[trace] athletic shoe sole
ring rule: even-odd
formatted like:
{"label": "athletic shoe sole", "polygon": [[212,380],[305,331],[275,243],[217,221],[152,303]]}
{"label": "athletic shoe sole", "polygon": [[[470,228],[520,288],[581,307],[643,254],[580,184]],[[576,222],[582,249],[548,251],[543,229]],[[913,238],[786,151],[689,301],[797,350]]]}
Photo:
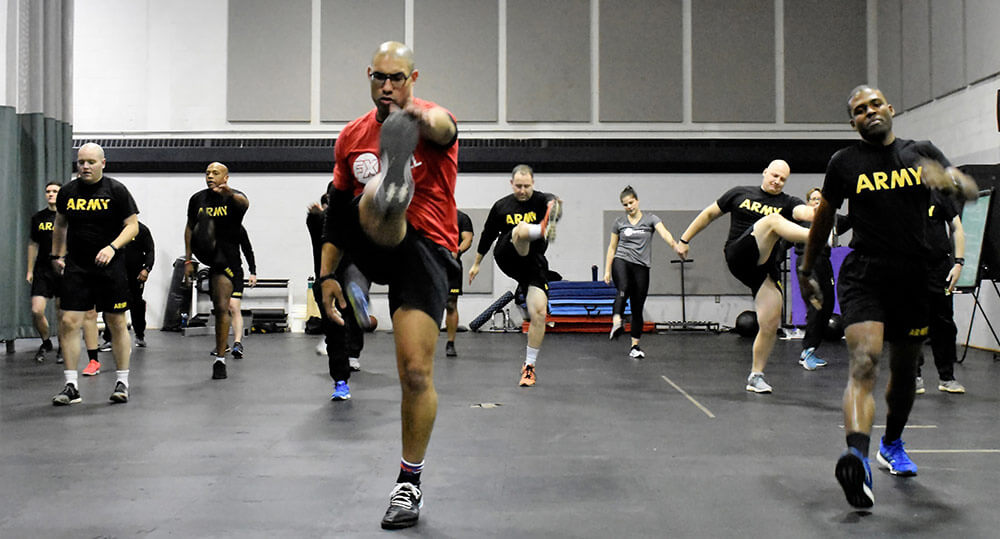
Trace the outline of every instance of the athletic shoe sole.
{"label": "athletic shoe sole", "polygon": [[361,328],[367,330],[371,327],[371,314],[369,308],[368,302],[363,291],[359,285],[351,281],[347,287],[347,298],[353,310],[355,319]]}
{"label": "athletic shoe sole", "polygon": [[383,123],[380,138],[381,170],[383,174],[382,182],[377,188],[373,200],[377,209],[384,214],[399,214],[406,210],[413,195],[413,181],[410,169],[410,160],[419,140],[419,127],[416,119],[405,112],[397,111],[390,114]]}
{"label": "athletic shoe sole", "polygon": [[866,483],[866,472],[863,460],[854,454],[846,451],[837,461],[835,475],[843,490],[849,505],[860,508],[871,508],[874,504],[874,497],[870,487]]}
{"label": "athletic shoe sole", "polygon": [[562,203],[560,199],[557,198],[550,201],[544,221],[544,230],[543,232],[545,241],[550,242],[554,240],[556,236],[556,225],[561,218],[562,214]]}
{"label": "athletic shoe sole", "polygon": [[876,454],[876,459],[880,466],[886,468],[891,475],[903,477],[910,477],[918,475],[913,471],[902,471],[895,469],[887,459],[880,452]]}

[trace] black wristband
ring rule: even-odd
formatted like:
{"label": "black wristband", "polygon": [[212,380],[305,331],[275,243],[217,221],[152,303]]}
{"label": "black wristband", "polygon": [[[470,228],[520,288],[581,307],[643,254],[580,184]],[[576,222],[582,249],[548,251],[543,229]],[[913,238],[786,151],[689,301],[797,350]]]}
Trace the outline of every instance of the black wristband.
{"label": "black wristband", "polygon": [[119,250],[119,249],[114,246],[115,245],[109,243],[109,247],[111,247],[116,254]]}
{"label": "black wristband", "polygon": [[965,262],[965,259],[962,257],[957,257],[953,260],[955,260],[955,264],[956,264],[964,266]]}
{"label": "black wristband", "polygon": [[326,274],[316,279],[314,284],[317,285],[321,284],[324,280],[334,279],[335,277],[334,273],[330,273]]}
{"label": "black wristband", "polygon": [[677,240],[683,244],[688,245],[689,245],[689,241],[682,239],[684,238],[680,238]]}

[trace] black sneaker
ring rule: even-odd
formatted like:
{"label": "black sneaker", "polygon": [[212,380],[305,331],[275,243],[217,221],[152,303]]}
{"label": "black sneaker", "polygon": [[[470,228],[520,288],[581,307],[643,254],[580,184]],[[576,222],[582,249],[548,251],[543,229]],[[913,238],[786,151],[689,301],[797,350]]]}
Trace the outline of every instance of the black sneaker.
{"label": "black sneaker", "polygon": [[47,350],[44,342],[39,348],[34,357],[36,362],[41,363],[45,361]]}
{"label": "black sneaker", "polygon": [[237,341],[232,346],[232,354],[234,358],[238,359],[242,359],[244,355],[244,348],[241,342]]}
{"label": "black sneaker", "polygon": [[416,119],[404,111],[397,111],[390,114],[382,124],[380,139],[380,148],[382,181],[378,186],[373,198],[376,209],[382,214],[397,215],[406,211],[413,196],[414,186],[410,167],[411,157],[419,140],[419,126]]}
{"label": "black sneaker", "polygon": [[457,352],[455,348],[454,342],[448,341],[446,344],[446,349],[445,349],[447,357],[457,357]]}
{"label": "black sneaker", "polygon": [[213,370],[212,379],[216,380],[221,379],[226,379],[227,377],[226,364],[221,358],[216,360],[213,364]]}
{"label": "black sneaker", "polygon": [[645,356],[645,354],[638,345],[632,345],[629,353],[629,357],[635,359],[643,359]]}
{"label": "black sneaker", "polygon": [[81,402],[82,400],[80,394],[75,385],[67,383],[61,392],[53,397],[52,401],[54,406],[64,406]]}
{"label": "black sneaker", "polygon": [[408,482],[395,484],[390,497],[390,504],[381,522],[381,528],[386,529],[399,529],[411,527],[417,524],[419,517],[419,511],[422,506],[422,493],[418,487]]}
{"label": "black sneaker", "polygon": [[144,348],[147,346],[144,337],[137,336],[135,340],[135,346],[140,348]]}
{"label": "black sneaker", "polygon": [[112,349],[112,342],[110,341],[103,341],[103,343],[98,347],[98,351],[101,352],[110,352]]}
{"label": "black sneaker", "polygon": [[128,402],[129,397],[128,388],[123,382],[119,381],[116,384],[113,392],[110,396],[110,401],[114,403],[124,403]]}
{"label": "black sneaker", "polygon": [[61,348],[57,350],[56,361],[57,364],[61,364],[64,363],[63,354],[62,356]]}

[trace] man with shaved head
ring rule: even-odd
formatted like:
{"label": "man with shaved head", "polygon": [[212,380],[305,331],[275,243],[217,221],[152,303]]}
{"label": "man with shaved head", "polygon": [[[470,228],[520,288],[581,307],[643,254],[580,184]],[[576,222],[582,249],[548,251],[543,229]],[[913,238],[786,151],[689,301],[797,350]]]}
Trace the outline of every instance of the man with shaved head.
{"label": "man with shaved head", "polygon": [[793,221],[811,221],[814,210],[800,199],[782,192],[791,170],[787,162],[779,159],[771,162],[763,172],[762,183],[758,186],[736,187],[728,191],[699,214],[675,243],[674,249],[683,260],[687,258],[690,241],[702,230],[724,213],[732,212],[729,233],[724,250],[727,264],[732,274],[752,291],[759,329],[753,344],[751,370],[745,390],[757,393],[771,393],[772,387],[764,380],[764,370],[776,340],[782,308],[782,297],[779,268],[783,252],[780,239],[793,243],[803,243],[809,231]]}
{"label": "man with shaved head", "polygon": [[192,255],[209,268],[210,289],[216,322],[215,327],[216,341],[212,379],[224,379],[228,377],[225,359],[231,322],[230,300],[237,282],[242,287],[243,273],[240,255],[240,242],[242,222],[249,207],[249,200],[243,192],[233,189],[228,185],[229,169],[221,163],[213,162],[207,166],[205,173],[207,188],[196,193],[190,198],[187,213],[187,220],[184,232],[185,248],[185,276],[189,279],[195,274]]}
{"label": "man with shaved head", "polygon": [[128,380],[131,345],[125,315],[129,307],[129,287],[124,254],[120,252],[138,233],[138,209],[128,189],[118,181],[102,174],[106,163],[103,149],[98,144],[88,143],[79,148],[77,163],[78,177],[62,188],[56,198],[56,216],[54,224],[50,257],[55,271],[63,276],[61,304],[60,341],[63,350],[65,385],[63,390],[53,398],[53,404],[59,406],[74,404],[82,401],[77,385],[81,330],[88,311],[104,311],[111,331],[114,358],[117,367],[115,388],[109,399],[116,404],[129,401]]}
{"label": "man with shaved head", "polygon": [[461,272],[455,257],[459,237],[454,196],[458,157],[457,124],[450,112],[437,104],[413,97],[413,88],[419,77],[410,47],[391,40],[378,46],[366,71],[375,108],[346,126],[336,140],[334,177],[329,188],[320,274],[315,283],[321,287],[324,307],[332,322],[344,324],[341,312],[349,302],[362,327],[369,325],[366,298],[355,282],[338,282],[336,273],[345,252],[370,281],[389,285],[388,295],[401,389],[402,455],[399,474],[381,525],[388,530],[417,525],[422,498],[421,472],[437,409],[437,397],[433,381],[433,357],[449,290],[449,277]]}
{"label": "man with shaved head", "polygon": [[803,294],[816,304],[833,300],[820,295],[814,272],[816,262],[833,224],[836,210],[848,199],[853,232],[850,253],[841,266],[838,289],[850,362],[848,383],[844,393],[843,408],[847,448],[837,461],[835,474],[850,505],[867,509],[875,504],[868,457],[875,406],[873,394],[878,364],[884,345],[888,341],[889,379],[886,391],[887,412],[885,429],[876,458],[894,476],[915,476],[918,469],[905,452],[901,437],[913,404],[917,367],[929,323],[928,266],[933,257],[925,236],[932,188],[960,199],[974,199],[978,193],[974,182],[951,164],[933,143],[896,138],[891,127],[894,110],[880,90],[863,84],[850,91],[847,104],[850,123],[863,140],[834,154],[828,163],[820,200],[804,254],[798,267]]}

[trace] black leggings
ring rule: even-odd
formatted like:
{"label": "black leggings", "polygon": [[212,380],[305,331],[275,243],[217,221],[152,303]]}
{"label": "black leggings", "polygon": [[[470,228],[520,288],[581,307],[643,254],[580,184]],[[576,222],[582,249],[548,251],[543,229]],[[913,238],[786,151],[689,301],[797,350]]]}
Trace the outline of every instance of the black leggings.
{"label": "black leggings", "polygon": [[632,338],[637,339],[641,337],[644,322],[643,317],[644,304],[648,293],[649,283],[649,267],[634,263],[618,258],[614,258],[612,266],[612,277],[618,292],[614,301],[613,313],[621,316],[624,312],[626,300],[630,302],[632,316],[630,334]]}

